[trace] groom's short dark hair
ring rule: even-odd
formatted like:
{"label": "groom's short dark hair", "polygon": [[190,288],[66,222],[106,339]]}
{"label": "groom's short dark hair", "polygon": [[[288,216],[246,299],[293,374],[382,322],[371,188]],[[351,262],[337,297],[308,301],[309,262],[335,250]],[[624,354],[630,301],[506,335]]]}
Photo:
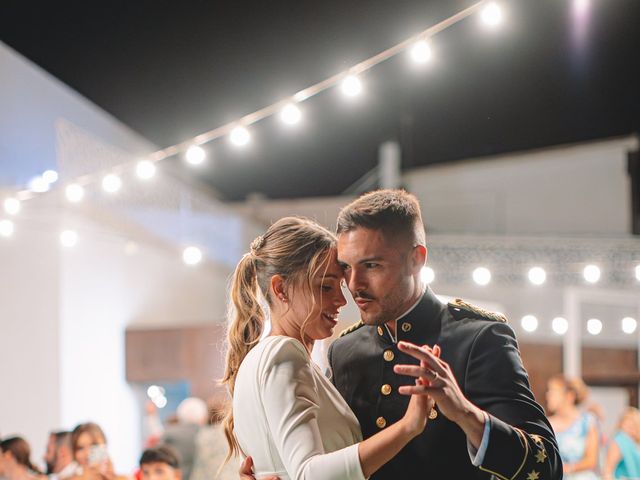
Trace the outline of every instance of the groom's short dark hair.
{"label": "groom's short dark hair", "polygon": [[339,235],[360,228],[365,228],[373,230],[381,230],[386,234],[402,234],[410,238],[415,245],[425,245],[425,230],[422,220],[419,202],[415,196],[403,190],[394,190],[386,189],[371,192],[361,196],[343,208],[338,216],[336,233]]}

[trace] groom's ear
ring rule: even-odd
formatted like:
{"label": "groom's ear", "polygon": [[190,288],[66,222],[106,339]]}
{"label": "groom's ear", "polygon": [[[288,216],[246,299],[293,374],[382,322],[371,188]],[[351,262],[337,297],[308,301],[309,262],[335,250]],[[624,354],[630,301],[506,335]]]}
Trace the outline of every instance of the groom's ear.
{"label": "groom's ear", "polygon": [[428,255],[428,251],[426,246],[422,245],[416,245],[413,250],[411,257],[411,265],[413,270],[414,268],[414,273],[419,273],[422,268],[426,265]]}

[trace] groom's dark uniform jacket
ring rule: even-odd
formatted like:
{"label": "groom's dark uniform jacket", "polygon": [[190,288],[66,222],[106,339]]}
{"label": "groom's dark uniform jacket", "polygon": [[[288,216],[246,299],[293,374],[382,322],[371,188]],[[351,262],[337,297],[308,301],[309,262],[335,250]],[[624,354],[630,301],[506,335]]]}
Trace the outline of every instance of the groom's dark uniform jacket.
{"label": "groom's dark uniform jacket", "polygon": [[[424,432],[413,440],[394,458],[373,475],[371,479],[445,479],[449,480],[490,479],[554,480],[562,478],[562,465],[553,431],[544,413],[531,392],[526,371],[522,363],[514,333],[502,315],[490,313],[458,300],[447,305],[440,302],[428,288],[420,303],[408,314],[397,322],[397,341],[404,340],[420,345],[440,345],[442,359],[449,364],[464,395],[474,404],[489,414],[490,434],[484,459],[479,467],[473,466],[468,452],[466,436],[460,428],[440,413],[428,423]],[[413,384],[413,378],[394,374],[394,364],[417,364],[417,360],[399,351],[385,327],[366,326],[359,323],[344,332],[330,347],[329,358],[334,384],[357,416],[365,439],[398,420],[405,414],[409,398],[398,393],[398,386]]]}

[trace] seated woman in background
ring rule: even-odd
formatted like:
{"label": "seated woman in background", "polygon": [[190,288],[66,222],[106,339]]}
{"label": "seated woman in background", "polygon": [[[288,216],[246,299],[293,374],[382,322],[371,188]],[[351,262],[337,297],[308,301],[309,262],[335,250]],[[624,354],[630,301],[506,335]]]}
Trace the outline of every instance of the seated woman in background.
{"label": "seated woman in background", "polygon": [[550,415],[549,420],[555,432],[563,464],[564,480],[596,480],[600,478],[598,474],[599,444],[598,433],[594,416],[590,413],[581,411],[579,407],[584,401],[588,394],[586,386],[581,379],[569,379],[561,375],[556,375],[549,380],[546,395],[547,405]]}
{"label": "seated woman in background", "polygon": [[640,410],[630,407],[622,415],[618,426],[618,430],[610,444],[605,459],[603,471],[603,476],[604,480],[631,478],[640,478]]}
{"label": "seated woman in background", "polygon": [[33,464],[30,458],[31,452],[30,447],[26,440],[18,436],[14,436],[0,441],[0,477],[12,480],[34,479],[42,475],[37,468]]}

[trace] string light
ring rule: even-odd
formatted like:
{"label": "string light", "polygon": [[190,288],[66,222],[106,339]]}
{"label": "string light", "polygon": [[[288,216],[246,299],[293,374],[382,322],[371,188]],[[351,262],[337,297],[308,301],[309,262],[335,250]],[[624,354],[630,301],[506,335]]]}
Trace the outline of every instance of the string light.
{"label": "string light", "polygon": [[426,63],[431,60],[432,54],[431,48],[429,44],[426,40],[420,40],[415,42],[410,51],[410,56],[413,61],[418,64],[422,64]]}
{"label": "string light", "polygon": [[[164,160],[184,152],[188,162],[192,164],[201,164],[204,160],[204,151],[197,150],[194,144],[199,145],[210,142],[231,132],[231,137],[235,145],[245,145],[250,141],[250,136],[246,130],[248,126],[282,110],[282,102],[278,101],[228,124],[223,125],[198,135],[194,138],[176,145],[172,145],[148,155],[151,162],[156,162]],[[486,0],[482,0],[429,27],[415,35],[351,67],[348,71],[360,74],[389,59],[415,46],[417,41],[431,37],[456,24],[481,10]],[[343,73],[339,73],[297,92],[291,97],[297,102],[301,102],[341,83],[343,91],[348,95],[359,95],[362,91],[362,85],[359,79],[355,75],[349,75],[345,78]],[[85,186],[98,181],[97,174],[83,176],[83,180],[71,183],[79,183]],[[294,123],[300,120],[300,115],[290,107],[284,117]],[[427,56],[427,50],[421,44],[415,52],[416,60],[424,60]],[[22,191],[17,195],[21,200],[36,199],[35,195]],[[53,171],[46,171],[47,180],[52,180],[58,174]],[[119,166],[121,171],[127,170],[127,163]],[[244,131],[233,128],[239,124],[243,125]],[[37,191],[45,192],[43,188]]]}
{"label": "string light", "polygon": [[47,192],[50,188],[50,184],[46,181],[41,176],[37,176],[32,178],[28,183],[28,187],[31,192],[40,193]]}
{"label": "string light", "polygon": [[603,326],[602,322],[598,319],[594,318],[592,318],[587,321],[587,331],[592,335],[598,335],[602,332]]}
{"label": "string light", "polygon": [[561,317],[555,317],[552,321],[552,328],[555,333],[559,335],[564,335],[568,330],[569,326],[568,322],[565,318]]}
{"label": "string light", "polygon": [[523,329],[524,330],[530,333],[531,333],[537,330],[539,323],[538,318],[533,315],[525,315],[521,320],[521,325]]}
{"label": "string light", "polygon": [[472,277],[475,283],[482,286],[485,286],[490,283],[491,279],[491,274],[490,270],[485,267],[478,267],[472,272]]}
{"label": "string light", "polygon": [[341,89],[344,94],[349,97],[354,97],[358,95],[362,92],[362,84],[358,77],[354,75],[348,75],[342,82]]}
{"label": "string light", "polygon": [[593,284],[598,282],[601,276],[601,271],[599,267],[591,264],[586,266],[583,271],[583,275],[586,281]]}
{"label": "string light", "polygon": [[251,136],[249,132],[245,127],[241,126],[237,126],[231,131],[230,136],[230,140],[233,145],[240,147],[246,146],[250,142]]}
{"label": "string light", "polygon": [[302,115],[300,110],[297,105],[293,103],[289,103],[281,110],[280,117],[282,121],[286,124],[290,125],[294,125],[300,122]]}
{"label": "string light", "polygon": [[546,280],[546,273],[544,269],[540,267],[532,267],[528,272],[528,277],[531,283],[538,286],[544,284]]}
{"label": "string light", "polygon": [[0,236],[5,237],[9,237],[13,235],[14,231],[14,225],[12,221],[11,220],[3,219],[4,220],[0,220]]}
{"label": "string light", "polygon": [[621,320],[621,327],[623,332],[627,334],[632,334],[636,331],[637,327],[637,322],[635,318],[630,317],[626,317]]}
{"label": "string light", "polygon": [[122,185],[122,181],[120,177],[114,174],[108,174],[103,178],[102,183],[102,187],[105,192],[110,193],[116,193],[121,189]]}
{"label": "string light", "polygon": [[491,2],[486,5],[483,9],[481,13],[481,18],[484,24],[490,27],[496,27],[502,22],[503,16],[502,10],[500,6],[495,2]]}
{"label": "string light", "polygon": [[68,248],[74,247],[78,241],[78,235],[76,231],[70,230],[66,230],[61,233],[59,238],[62,246]]}
{"label": "string light", "polygon": [[20,201],[14,198],[6,198],[3,204],[6,213],[10,215],[17,215],[21,209],[21,205]]}
{"label": "string light", "polygon": [[188,163],[195,166],[202,164],[206,158],[206,153],[202,147],[196,145],[192,145],[192,146],[188,148],[185,154],[185,158]]}
{"label": "string light", "polygon": [[77,184],[69,184],[65,189],[65,195],[68,201],[73,203],[77,203],[81,201],[84,197],[85,192],[83,187]]}
{"label": "string light", "polygon": [[203,257],[201,250],[199,248],[192,246],[188,246],[190,247],[185,248],[182,255],[184,263],[191,266],[198,265],[196,264],[200,263]]}
{"label": "string light", "polygon": [[57,181],[59,177],[58,173],[54,170],[46,170],[42,175],[42,179],[49,184],[54,184],[52,183],[58,182]]}
{"label": "string light", "polygon": [[137,163],[136,168],[136,174],[140,179],[145,180],[151,179],[155,175],[156,171],[156,167],[154,163],[148,160],[142,160]]}
{"label": "string light", "polygon": [[424,284],[427,285],[431,284],[434,281],[435,277],[435,273],[433,269],[430,267],[426,266],[421,269],[421,279]]}

